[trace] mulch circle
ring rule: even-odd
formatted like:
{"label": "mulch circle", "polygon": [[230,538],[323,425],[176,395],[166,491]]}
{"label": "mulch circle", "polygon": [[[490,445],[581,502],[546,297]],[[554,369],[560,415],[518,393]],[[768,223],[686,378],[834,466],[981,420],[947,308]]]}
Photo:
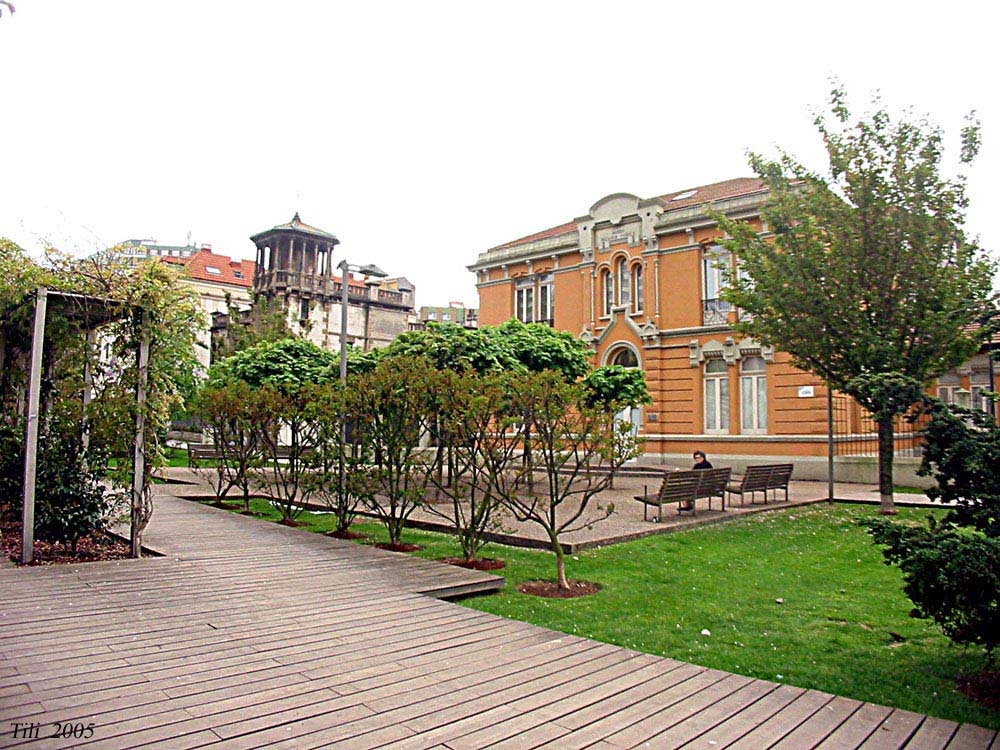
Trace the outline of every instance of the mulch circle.
{"label": "mulch circle", "polygon": [[[68,546],[60,543],[50,543],[35,539],[32,566],[94,562],[129,559],[131,551],[129,543],[115,537],[96,533],[78,540],[76,555],[72,554]],[[0,547],[4,556],[16,563],[20,564],[21,548],[21,527],[18,521],[0,523]]]}
{"label": "mulch circle", "polygon": [[549,598],[572,598],[594,594],[601,590],[601,585],[597,583],[583,580],[569,580],[569,589],[561,589],[556,582],[535,580],[524,582],[517,587],[521,593]]}
{"label": "mulch circle", "polygon": [[1000,671],[984,671],[977,674],[959,676],[957,680],[957,686],[960,691],[974,701],[994,711],[1000,711]]}
{"label": "mulch circle", "polygon": [[368,535],[361,533],[348,530],[342,531],[334,531],[326,532],[325,535],[331,537],[344,540],[350,540],[367,539]]}
{"label": "mulch circle", "polygon": [[481,571],[491,571],[503,569],[506,565],[505,561],[501,559],[485,558],[475,558],[470,560],[460,557],[445,557],[437,559],[441,562],[465,568]]}
{"label": "mulch circle", "polygon": [[400,543],[400,544],[379,543],[374,545],[376,547],[380,549],[397,552],[411,552],[423,550],[423,546],[415,544]]}
{"label": "mulch circle", "polygon": [[303,524],[293,519],[287,518],[277,521],[278,524],[287,526],[293,528],[297,528],[303,525]]}

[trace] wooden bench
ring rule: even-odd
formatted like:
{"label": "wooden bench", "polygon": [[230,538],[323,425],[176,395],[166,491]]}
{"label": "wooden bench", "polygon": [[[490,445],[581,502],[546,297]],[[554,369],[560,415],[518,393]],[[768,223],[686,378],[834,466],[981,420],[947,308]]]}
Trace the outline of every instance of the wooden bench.
{"label": "wooden bench", "polygon": [[198,468],[201,461],[213,461],[218,460],[221,456],[214,444],[189,444],[187,449],[188,455],[188,464],[190,468]]}
{"label": "wooden bench", "polygon": [[744,505],[743,498],[748,493],[751,497],[751,504],[755,503],[755,496],[757,492],[762,492],[764,497],[764,504],[768,502],[768,492],[773,490],[776,501],[778,490],[784,490],[784,501],[788,501],[788,486],[793,470],[793,464],[749,465],[739,482],[730,484],[726,487],[726,492],[731,495],[740,494],[740,504]]}
{"label": "wooden bench", "polygon": [[721,509],[725,511],[725,492],[731,477],[731,468],[721,468],[702,470],[667,471],[664,475],[659,491],[653,495],[644,491],[644,496],[635,496],[635,500],[644,503],[644,520],[647,520],[649,506],[656,506],[658,510],[656,520],[662,521],[663,506],[674,502],[678,503],[678,513],[687,512],[694,514],[696,499],[707,498],[710,511],[713,498],[718,497],[721,503]]}

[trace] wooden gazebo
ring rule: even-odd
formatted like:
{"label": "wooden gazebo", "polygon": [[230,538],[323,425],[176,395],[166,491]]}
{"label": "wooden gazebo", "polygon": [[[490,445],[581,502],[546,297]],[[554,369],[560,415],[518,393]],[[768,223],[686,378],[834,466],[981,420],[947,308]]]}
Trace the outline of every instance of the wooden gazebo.
{"label": "wooden gazebo", "polygon": [[[144,324],[146,312],[142,309],[109,299],[41,287],[36,290],[32,337],[27,402],[28,408],[26,428],[22,517],[22,542],[21,563],[28,564],[33,559],[36,476],[41,376],[46,320],[49,308],[56,310],[67,319],[79,323],[91,344],[96,341],[96,331],[102,326],[131,315],[136,316],[139,329],[143,331],[136,353],[137,370],[135,440],[130,518],[130,541],[132,557],[141,557],[142,515],[145,465],[144,444],[146,387],[149,355],[149,334]],[[84,405],[89,404],[92,396],[92,368],[87,357],[84,375]],[[84,436],[85,445],[88,437],[85,429]]]}

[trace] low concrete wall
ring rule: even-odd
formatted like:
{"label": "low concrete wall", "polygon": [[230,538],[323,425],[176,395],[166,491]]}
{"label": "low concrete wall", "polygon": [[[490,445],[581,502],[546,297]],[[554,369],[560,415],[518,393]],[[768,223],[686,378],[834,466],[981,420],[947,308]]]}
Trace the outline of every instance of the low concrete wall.
{"label": "low concrete wall", "polygon": [[[756,456],[741,454],[710,454],[707,459],[716,467],[730,466],[737,475],[744,472],[747,465],[771,463],[792,463],[794,467],[793,479],[808,481],[828,481],[828,461],[826,457],[780,456]],[[878,481],[877,456],[844,456],[835,458],[835,482],[877,485]],[[897,456],[894,461],[894,481],[895,485],[917,487],[925,489],[935,485],[933,478],[917,476],[916,472],[922,460],[918,458]],[[639,465],[665,466],[672,468],[691,468],[693,462],[691,456],[686,454],[644,454],[638,461]]]}

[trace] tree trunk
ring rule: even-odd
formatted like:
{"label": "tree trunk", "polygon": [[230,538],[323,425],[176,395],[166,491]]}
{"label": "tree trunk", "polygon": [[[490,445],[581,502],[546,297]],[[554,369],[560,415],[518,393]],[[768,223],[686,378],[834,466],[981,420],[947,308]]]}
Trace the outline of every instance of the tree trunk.
{"label": "tree trunk", "polygon": [[880,500],[880,515],[895,515],[897,512],[894,506],[893,497],[893,469],[894,447],[894,420],[891,416],[878,421],[878,469]]}
{"label": "tree trunk", "polygon": [[566,574],[565,565],[565,555],[561,545],[556,537],[550,537],[553,551],[556,557],[557,565],[557,584],[560,589],[567,590],[570,588]]}

